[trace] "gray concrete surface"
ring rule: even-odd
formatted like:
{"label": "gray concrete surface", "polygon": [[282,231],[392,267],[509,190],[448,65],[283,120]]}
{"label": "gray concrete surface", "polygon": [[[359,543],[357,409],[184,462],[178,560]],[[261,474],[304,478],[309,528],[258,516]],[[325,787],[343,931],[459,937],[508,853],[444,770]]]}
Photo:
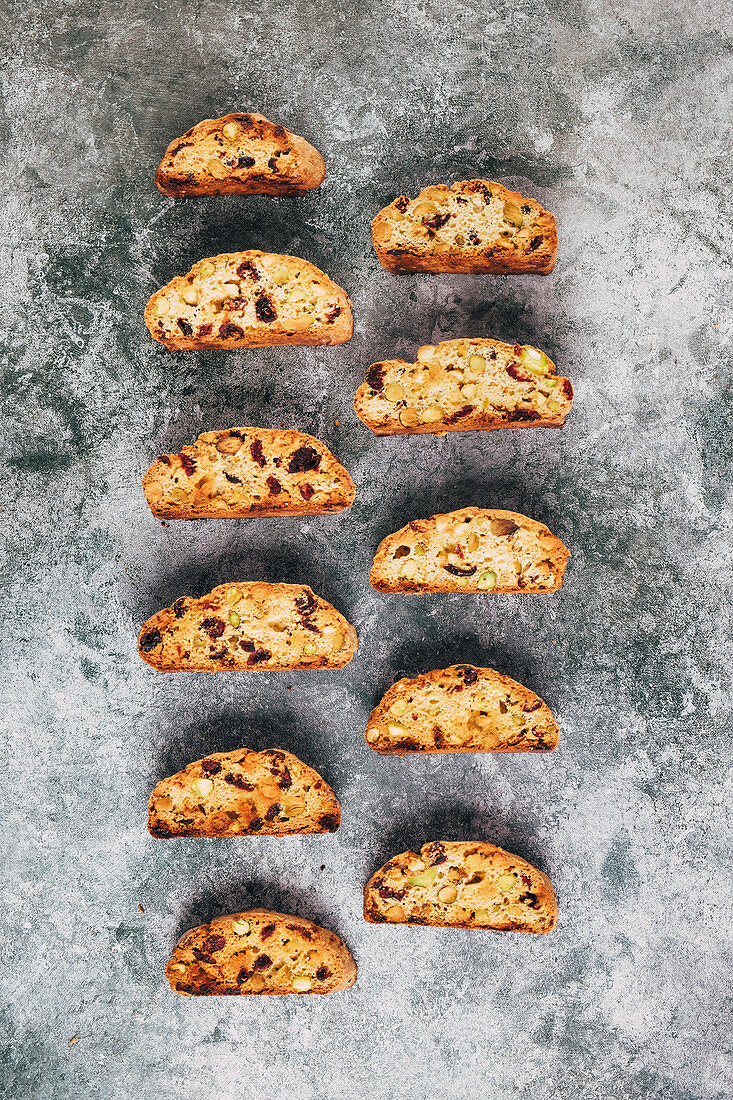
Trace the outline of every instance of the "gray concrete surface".
{"label": "gray concrete surface", "polygon": [[[633,1],[283,3],[43,1],[4,7],[2,240],[4,709],[3,1095],[16,1098],[331,1100],[373,1098],[717,1100],[732,1094],[725,998],[731,957],[724,774],[730,758],[730,193],[731,19],[724,3]],[[576,385],[576,405],[565,430],[377,440],[354,418],[350,400],[369,363],[441,338],[485,334],[544,346]],[[356,337],[336,348],[172,355],[149,340],[141,315],[151,290],[201,256],[246,246],[293,252],[321,265],[354,297]],[[162,677],[145,666],[134,651],[138,624],[173,598],[240,577],[306,581],[351,617],[362,636],[359,655],[344,672]],[[212,427],[290,424],[321,436],[346,463],[359,485],[355,507],[339,517],[162,525],[148,514],[138,480],[153,457]],[[370,251],[369,220],[401,190],[479,175],[531,192],[558,215],[562,251],[551,278],[390,277]],[[548,938],[370,927],[360,919],[361,884],[386,857],[430,838],[485,837],[537,862],[556,883],[562,919]],[[565,589],[554,597],[381,597],[368,587],[368,566],[378,539],[407,519],[472,503],[514,508],[546,521],[573,550]],[[243,744],[286,746],[320,769],[343,799],[344,825],[335,836],[273,840],[153,842],[145,830],[146,796],[157,779],[202,754]],[[395,677],[460,660],[495,665],[545,695],[562,722],[562,747],[544,757],[384,760],[364,746],[368,711]],[[324,922],[346,938],[361,968],[355,989],[327,998],[188,1000],[170,994],[161,971],[178,933],[211,915],[257,904],[289,909]],[[166,200],[153,189],[153,172],[168,141],[199,119],[237,108],[256,108],[314,141],[329,165],[323,190],[299,199]]]}

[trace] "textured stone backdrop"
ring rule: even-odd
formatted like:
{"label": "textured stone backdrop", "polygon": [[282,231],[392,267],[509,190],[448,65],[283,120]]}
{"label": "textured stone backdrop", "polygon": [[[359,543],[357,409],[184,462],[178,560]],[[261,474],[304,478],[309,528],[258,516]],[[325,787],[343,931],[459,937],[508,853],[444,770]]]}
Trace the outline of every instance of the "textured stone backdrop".
{"label": "textured stone backdrop", "polygon": [[[14,1098],[236,1100],[655,1098],[721,1100],[732,1093],[725,1010],[730,913],[723,786],[730,682],[730,277],[730,12],[723,0],[377,2],[352,4],[42,0],[3,7],[10,59],[3,64],[3,448],[5,759],[2,954],[5,970],[4,1095]],[[576,386],[576,404],[565,430],[375,439],[352,414],[352,395],[373,360],[413,354],[421,341],[482,334],[544,346]],[[352,294],[357,324],[353,342],[340,348],[173,355],[150,341],[141,316],[151,290],[204,255],[255,246],[311,259]],[[346,671],[317,674],[155,675],[135,654],[138,624],[172,599],[238,577],[307,582],[357,623],[362,648]],[[138,480],[153,457],[213,427],[288,424],[320,436],[347,465],[359,486],[355,507],[338,517],[160,525],[148,513]],[[558,216],[561,249],[552,277],[389,277],[375,262],[367,229],[375,212],[400,192],[478,175],[533,193]],[[548,938],[367,926],[360,917],[361,885],[386,857],[431,838],[486,837],[536,862],[556,883],[561,923]],[[510,507],[545,521],[573,550],[565,588],[552,597],[382,597],[368,587],[368,566],[379,539],[408,519],[469,504]],[[242,745],[287,747],[321,770],[343,800],[344,824],[335,836],[270,840],[153,842],[146,832],[146,797],[157,779],[205,753]],[[392,679],[459,660],[495,666],[542,693],[560,718],[564,740],[553,755],[381,759],[362,740],[367,714]],[[259,904],[291,910],[323,922],[346,938],[360,966],[358,985],[334,997],[189,1001],[171,994],[161,971],[179,932],[217,913]],[[329,170],[324,188],[301,199],[236,198],[172,202],[155,191],[152,174],[167,143],[201,118],[251,107],[295,129],[321,148]]]}

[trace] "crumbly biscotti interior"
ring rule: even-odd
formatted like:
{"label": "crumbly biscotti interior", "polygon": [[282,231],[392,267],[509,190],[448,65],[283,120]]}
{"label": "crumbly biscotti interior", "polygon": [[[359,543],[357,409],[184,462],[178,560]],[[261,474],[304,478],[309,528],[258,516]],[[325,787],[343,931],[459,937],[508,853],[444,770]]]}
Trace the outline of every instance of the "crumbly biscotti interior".
{"label": "crumbly biscotti interior", "polygon": [[549,708],[538,696],[514,680],[491,669],[465,665],[457,665],[441,670],[435,670],[412,679],[402,679],[392,686],[370,716],[365,735],[367,743],[375,750],[383,753],[513,751],[547,751],[556,747],[559,736],[558,726]]}
{"label": "crumbly biscotti interior", "polygon": [[373,586],[386,591],[429,591],[544,592],[560,587],[569,553],[560,541],[543,525],[525,516],[505,510],[466,508],[454,512],[414,521],[382,541],[375,556],[371,577]]}
{"label": "crumbly biscotti interior", "polygon": [[[239,183],[249,190],[259,181],[270,189],[280,187],[284,192],[294,188],[310,188],[318,186],[323,178],[322,159],[313,147],[283,127],[272,122],[260,115],[242,112],[202,121],[169,146],[158,173],[159,186],[165,191],[179,191],[215,193],[223,187],[234,188]],[[304,164],[304,154],[309,155],[313,163]]]}
{"label": "crumbly biscotti interior", "polygon": [[323,443],[311,436],[295,431],[241,427],[203,433],[193,446],[184,447],[179,453],[160,455],[143,478],[144,493],[154,514],[166,518],[229,517],[276,514],[314,514],[339,511],[351,505],[355,494],[354,484],[348,473]]}
{"label": "crumbly biscotti interior", "polygon": [[355,405],[357,415],[378,434],[388,434],[526,425],[562,425],[572,404],[573,390],[568,378],[554,376],[555,364],[540,350],[528,345],[512,345],[490,339],[460,339],[420,347],[414,364],[396,359],[373,364],[356,396]]}
{"label": "crumbly biscotti interior", "polygon": [[344,943],[332,932],[304,919],[262,909],[257,909],[219,917],[185,934],[174,949],[166,967],[166,975],[173,991],[188,995],[219,995],[327,993],[352,986],[356,978],[356,965]]}
{"label": "crumbly biscotti interior", "polygon": [[257,752],[245,748],[226,753],[213,753],[158,783],[150,796],[148,828],[152,835],[161,838],[180,836],[223,836],[254,835],[258,836],[334,832],[340,824],[340,807],[333,790],[317,773],[292,754],[281,750],[266,750]]}
{"label": "crumbly biscotti interior", "polygon": [[187,275],[177,277],[152,296],[148,305],[147,318],[152,335],[163,343],[188,341],[203,344],[220,341],[246,343],[265,331],[280,332],[289,337],[307,336],[322,331],[327,342],[329,328],[341,325],[350,312],[348,297],[328,276],[313,265],[296,257],[251,251],[223,254],[198,261]]}
{"label": "crumbly biscotti interior", "polygon": [[437,185],[424,188],[414,199],[404,194],[378,214],[373,223],[373,239],[376,247],[385,252],[420,252],[438,259],[444,256],[463,254],[478,261],[486,251],[495,250],[531,256],[546,244],[548,214],[536,200],[511,192],[494,181],[476,179],[456,182],[452,187]]}
{"label": "crumbly biscotti interior", "polygon": [[198,671],[343,667],[351,659],[358,645],[355,630],[340,613],[306,586],[260,582],[233,582],[219,586],[202,598],[181,597],[169,608],[163,609],[145,623],[139,635],[139,651],[146,661],[162,671]]}
{"label": "crumbly biscotti interior", "polygon": [[372,877],[365,890],[365,918],[371,922],[404,923],[539,933],[550,932],[556,921],[557,910],[553,891],[548,879],[531,864],[493,845],[482,842],[433,842],[423,846],[419,854],[409,851],[392,859]]}

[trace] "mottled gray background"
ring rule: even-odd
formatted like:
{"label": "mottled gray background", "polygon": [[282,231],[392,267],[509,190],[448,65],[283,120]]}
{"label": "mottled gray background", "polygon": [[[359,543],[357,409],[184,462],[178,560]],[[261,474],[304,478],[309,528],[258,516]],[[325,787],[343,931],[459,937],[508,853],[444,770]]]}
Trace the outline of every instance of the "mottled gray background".
{"label": "mottled gray background", "polygon": [[[653,1098],[711,1100],[732,1094],[725,1004],[731,899],[722,777],[729,750],[730,477],[730,170],[731,26],[724,2],[416,2],[338,4],[39,0],[3,8],[10,58],[4,65],[2,293],[5,416],[2,427],[7,765],[2,811],[7,825],[1,955],[5,970],[4,1095],[20,1098],[237,1100]],[[412,354],[421,341],[482,334],[545,347],[577,389],[566,430],[376,439],[353,416],[351,396],[374,359]],[[347,347],[173,355],[150,341],[141,314],[151,291],[204,255],[248,246],[296,253],[324,268],[353,296],[357,332]],[[157,675],[135,655],[138,624],[159,607],[228,579],[306,581],[357,623],[362,648],[347,670],[318,674]],[[339,517],[161,525],[148,513],[138,480],[156,453],[191,442],[200,430],[246,424],[293,426],[319,435],[346,463],[359,486],[355,507]],[[472,176],[495,178],[535,195],[559,216],[560,260],[551,277],[390,277],[376,264],[367,232],[372,215],[401,191]],[[537,862],[555,881],[562,917],[550,937],[373,927],[360,919],[361,884],[388,856],[436,837],[485,837]],[[545,521],[573,550],[565,589],[552,597],[383,597],[368,587],[368,566],[378,540],[408,519],[469,504],[514,508]],[[155,842],[146,833],[146,797],[157,779],[205,753],[242,745],[287,747],[321,770],[343,800],[344,824],[334,837]],[[540,691],[560,718],[564,739],[554,755],[389,760],[364,745],[366,715],[395,677],[465,660],[495,666]],[[179,932],[217,913],[263,903],[321,920],[346,938],[361,968],[353,990],[326,998],[187,1000],[171,994],[161,972]],[[168,200],[154,190],[153,173],[166,144],[200,118],[251,107],[295,129],[322,149],[329,171],[322,190],[299,199]]]}

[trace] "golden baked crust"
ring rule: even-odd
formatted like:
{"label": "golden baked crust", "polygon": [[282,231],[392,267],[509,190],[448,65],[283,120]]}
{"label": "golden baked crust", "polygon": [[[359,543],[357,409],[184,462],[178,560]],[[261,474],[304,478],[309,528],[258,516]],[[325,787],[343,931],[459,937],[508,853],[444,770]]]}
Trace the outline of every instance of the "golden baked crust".
{"label": "golden baked crust", "polygon": [[356,395],[354,405],[357,416],[377,435],[416,434],[531,427],[562,427],[572,404],[573,390],[569,379],[555,376],[555,364],[542,352],[532,346],[512,345],[491,339],[473,338],[447,341],[419,348],[416,362],[390,360],[372,364]]}
{"label": "golden baked crust", "polygon": [[160,672],[201,672],[341,668],[352,659],[358,646],[356,631],[339,612],[305,585],[243,581],[221,584],[201,598],[181,597],[171,606],[156,613],[141,628],[138,639],[138,649],[142,659]]}
{"label": "golden baked crust", "polygon": [[528,862],[489,843],[477,841],[438,841],[424,845],[419,854],[409,851],[394,857],[372,876],[364,890],[364,919],[372,923],[390,923],[536,933],[548,933],[556,925],[557,905],[550,879]]}
{"label": "golden baked crust", "polygon": [[249,250],[223,254],[198,261],[186,275],[177,276],[151,296],[145,310],[145,322],[153,338],[171,350],[210,349],[232,350],[242,348],[293,345],[319,346],[346,343],[353,334],[353,320],[350,300],[346,292],[314,265],[298,257]]}
{"label": "golden baked crust", "polygon": [[547,593],[560,589],[570,552],[544,524],[517,513],[505,510],[468,507],[449,513],[412,521],[400,530],[382,540],[375,555],[370,576],[371,585],[379,591],[409,593],[444,592]]}
{"label": "golden baked crust", "polygon": [[466,665],[454,665],[444,669],[436,669],[412,679],[404,678],[393,684],[370,716],[365,733],[367,744],[377,752],[388,754],[490,752],[543,752],[555,749],[559,739],[559,728],[549,708],[540,697],[516,681],[492,669]]}
{"label": "golden baked crust", "polygon": [[203,432],[192,446],[184,446],[179,453],[159,456],[143,477],[142,483],[148,505],[155,516],[169,519],[226,518],[334,513],[350,507],[355,495],[355,486],[349,474],[320,440],[299,431],[249,427]]}
{"label": "golden baked crust", "polygon": [[243,748],[232,752],[212,753],[159,782],[150,795],[148,806],[148,829],[152,836],[159,838],[207,836],[277,836],[334,832],[340,825],[340,805],[332,789],[319,774],[292,754],[283,750],[269,749],[258,752]]}
{"label": "golden baked crust", "polygon": [[379,262],[390,272],[501,274],[524,273],[549,274],[555,266],[558,242],[555,218],[535,200],[509,190],[494,181],[475,179],[456,183],[450,188],[444,185],[426,187],[414,200],[403,194],[376,215],[372,223],[372,239]]}
{"label": "golden baked crust", "polygon": [[244,194],[295,195],[319,187],[325,176],[325,165],[319,152],[303,138],[255,113],[234,112],[220,118],[203,120],[170,143],[156,173],[156,185],[162,193],[173,197],[186,196]]}
{"label": "golden baked crust", "polygon": [[248,994],[277,995],[300,993],[324,994],[349,988],[356,981],[357,967],[347,947],[336,934],[304,918],[259,908],[218,917],[184,934],[174,949],[166,966],[165,974],[173,991],[188,996],[244,995]]}

